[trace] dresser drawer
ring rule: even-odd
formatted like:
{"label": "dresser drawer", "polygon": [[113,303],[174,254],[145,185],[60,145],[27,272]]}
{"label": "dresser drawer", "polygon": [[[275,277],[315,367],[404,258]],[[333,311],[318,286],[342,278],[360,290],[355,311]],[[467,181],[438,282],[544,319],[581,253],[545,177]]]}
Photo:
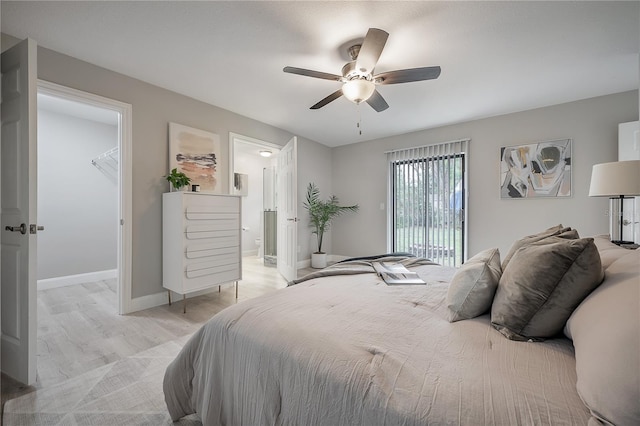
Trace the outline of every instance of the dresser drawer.
{"label": "dresser drawer", "polygon": [[219,256],[233,254],[238,260],[240,255],[240,248],[238,244],[237,238],[230,238],[220,238],[211,243],[201,244],[192,243],[187,245],[185,251],[185,255],[186,259],[202,259],[202,258]]}
{"label": "dresser drawer", "polygon": [[188,194],[187,192],[184,203],[186,214],[195,214],[202,213],[200,214],[215,213],[238,213],[240,210],[240,203],[238,197],[216,197],[215,205],[212,204],[208,197],[195,194]]}
{"label": "dresser drawer", "polygon": [[199,221],[216,220],[231,219],[235,219],[239,218],[239,212],[228,212],[224,213],[220,212],[191,212],[187,211],[185,214],[185,218],[188,223],[196,223]]}
{"label": "dresser drawer", "polygon": [[185,237],[186,241],[193,240],[211,239],[228,238],[234,238],[239,241],[240,235],[240,231],[236,229],[229,229],[222,226],[188,226],[185,231]]}
{"label": "dresser drawer", "polygon": [[234,268],[236,269],[222,270],[214,274],[204,275],[191,278],[184,277],[183,281],[183,292],[188,293],[213,287],[218,285],[236,281],[241,277],[239,267]]}
{"label": "dresser drawer", "polygon": [[213,276],[226,271],[236,271],[239,269],[237,259],[218,259],[208,261],[191,263],[185,266],[185,277],[189,279],[207,276]]}

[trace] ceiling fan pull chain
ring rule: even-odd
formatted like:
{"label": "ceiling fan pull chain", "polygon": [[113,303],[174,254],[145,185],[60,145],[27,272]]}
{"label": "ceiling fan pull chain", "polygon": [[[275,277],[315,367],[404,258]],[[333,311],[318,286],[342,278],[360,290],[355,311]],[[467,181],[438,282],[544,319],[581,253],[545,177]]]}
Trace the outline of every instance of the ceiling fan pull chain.
{"label": "ceiling fan pull chain", "polygon": [[356,106],[358,114],[357,129],[358,127],[359,135],[362,135],[361,119],[361,115],[360,104],[357,104]]}

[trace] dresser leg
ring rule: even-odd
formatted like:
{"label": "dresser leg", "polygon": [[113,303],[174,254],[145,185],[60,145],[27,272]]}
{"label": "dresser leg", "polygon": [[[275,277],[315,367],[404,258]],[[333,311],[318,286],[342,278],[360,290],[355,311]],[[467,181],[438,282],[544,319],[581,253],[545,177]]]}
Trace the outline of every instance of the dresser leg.
{"label": "dresser leg", "polygon": [[238,281],[235,281],[235,296],[237,300],[238,298]]}
{"label": "dresser leg", "polygon": [[183,297],[183,313],[186,314],[186,294],[184,294]]}
{"label": "dresser leg", "polygon": [[171,298],[171,292],[172,291],[168,290],[168,303],[170,307],[172,303]]}

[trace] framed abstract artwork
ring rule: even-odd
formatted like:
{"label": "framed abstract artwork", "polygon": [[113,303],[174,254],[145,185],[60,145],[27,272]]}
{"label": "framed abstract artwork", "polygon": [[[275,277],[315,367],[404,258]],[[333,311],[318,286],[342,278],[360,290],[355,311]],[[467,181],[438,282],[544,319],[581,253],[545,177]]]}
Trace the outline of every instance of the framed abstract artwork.
{"label": "framed abstract artwork", "polygon": [[540,198],[549,197],[570,197],[572,188],[571,166],[572,146],[572,139],[562,139],[523,145],[504,147],[500,147],[500,190],[501,198],[506,199]]}
{"label": "framed abstract artwork", "polygon": [[217,167],[220,157],[220,140],[218,135],[216,134],[175,123],[169,123],[169,170],[176,168],[191,179],[190,185],[200,185],[201,191],[220,192],[217,173]]}

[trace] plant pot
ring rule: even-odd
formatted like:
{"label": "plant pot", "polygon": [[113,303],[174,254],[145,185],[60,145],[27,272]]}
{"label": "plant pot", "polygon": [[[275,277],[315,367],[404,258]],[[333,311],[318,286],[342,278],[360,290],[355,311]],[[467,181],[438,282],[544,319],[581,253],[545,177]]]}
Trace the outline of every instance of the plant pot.
{"label": "plant pot", "polygon": [[326,253],[312,253],[311,258],[311,266],[312,268],[321,269],[326,267],[327,265],[327,257]]}

